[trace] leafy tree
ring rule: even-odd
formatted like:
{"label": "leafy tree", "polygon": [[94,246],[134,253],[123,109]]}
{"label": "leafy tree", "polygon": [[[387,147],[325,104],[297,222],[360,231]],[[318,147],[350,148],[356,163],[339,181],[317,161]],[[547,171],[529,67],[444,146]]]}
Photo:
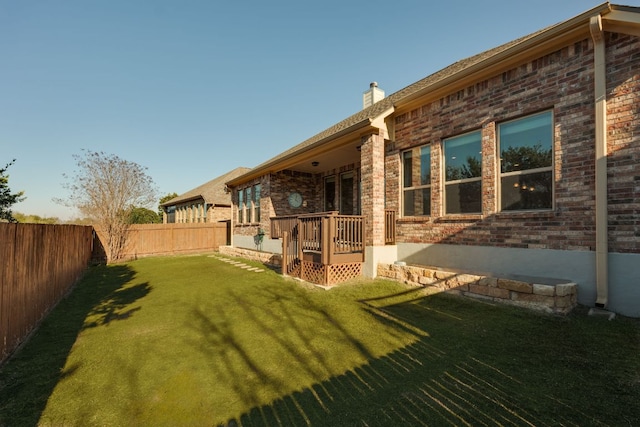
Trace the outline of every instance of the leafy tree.
{"label": "leafy tree", "polygon": [[131,211],[130,218],[130,224],[147,224],[160,223],[161,220],[158,214],[153,210],[142,207],[136,207]]}
{"label": "leafy tree", "polygon": [[156,199],[156,192],[153,181],[147,174],[145,168],[135,163],[122,159],[115,155],[109,155],[102,152],[83,150],[83,154],[73,156],[76,162],[77,170],[73,176],[63,175],[68,181],[64,186],[70,191],[70,195],[67,199],[59,200],[63,204],[77,208],[82,214],[93,219],[96,227],[103,235],[105,239],[104,245],[108,261],[115,261],[121,259],[125,245],[133,210],[137,207],[152,207]]}
{"label": "leafy tree", "polygon": [[173,192],[166,195],[161,198],[160,197],[158,208],[158,214],[160,218],[160,222],[162,222],[163,215],[164,211],[161,205],[166,202],[176,197],[178,197],[178,193]]}
{"label": "leafy tree", "polygon": [[82,218],[74,218],[66,221],[64,222],[68,224],[81,225],[93,225],[94,221],[90,218],[86,217]]}
{"label": "leafy tree", "polygon": [[539,143],[532,146],[509,147],[501,152],[501,167],[503,173],[514,171],[532,169],[551,166],[552,162],[552,149],[544,149]]}
{"label": "leafy tree", "polygon": [[471,156],[468,156],[466,160],[467,164],[462,164],[458,167],[452,166],[447,166],[446,173],[446,177],[447,181],[458,180],[472,178],[476,177],[480,177],[482,172],[482,167],[481,160]]}
{"label": "leafy tree", "polygon": [[553,182],[551,171],[536,172],[532,173],[527,171],[552,166],[552,148],[545,148],[540,144],[515,147],[511,146],[501,152],[501,171],[505,173],[517,171],[526,171],[520,175],[519,174],[513,189],[510,189],[511,196],[502,198],[502,208],[506,210],[531,209],[548,209],[551,205],[551,198]]}
{"label": "leafy tree", "polygon": [[[460,213],[471,213],[480,212],[482,208],[480,201],[479,194],[481,194],[481,181],[476,181],[466,182],[458,185],[458,199],[454,204],[458,205],[458,208],[449,207],[449,201],[447,209],[458,209]],[[461,180],[481,177],[482,171],[482,164],[480,159],[472,156],[467,156],[466,162],[456,167],[452,166],[447,166],[446,173],[446,177],[447,181]]]}
{"label": "leafy tree", "polygon": [[11,193],[8,183],[9,176],[7,173],[8,168],[15,162],[15,158],[4,167],[0,169],[0,221],[17,222],[12,213],[12,206],[17,203],[26,199],[23,196],[24,192],[21,191],[17,193]]}
{"label": "leafy tree", "polygon": [[15,212],[14,216],[17,221],[21,223],[42,224],[56,224],[60,223],[60,219],[56,217],[41,217],[37,215],[26,215],[21,213]]}

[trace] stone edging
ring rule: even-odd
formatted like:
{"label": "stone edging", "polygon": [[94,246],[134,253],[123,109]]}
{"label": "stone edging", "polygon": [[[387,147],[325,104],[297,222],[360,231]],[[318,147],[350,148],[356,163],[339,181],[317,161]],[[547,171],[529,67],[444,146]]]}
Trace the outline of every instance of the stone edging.
{"label": "stone edging", "polygon": [[220,254],[247,259],[249,260],[261,262],[266,265],[279,268],[282,264],[282,259],[281,255],[268,252],[263,252],[249,249],[237,248],[230,246],[220,246],[218,250]]}
{"label": "stone edging", "polygon": [[378,264],[377,273],[379,277],[384,277],[412,284],[435,287],[448,293],[498,302],[556,314],[568,314],[577,304],[577,296],[578,284],[570,282],[552,279],[536,278],[501,278],[484,275],[470,274],[444,270],[431,267],[388,264]]}

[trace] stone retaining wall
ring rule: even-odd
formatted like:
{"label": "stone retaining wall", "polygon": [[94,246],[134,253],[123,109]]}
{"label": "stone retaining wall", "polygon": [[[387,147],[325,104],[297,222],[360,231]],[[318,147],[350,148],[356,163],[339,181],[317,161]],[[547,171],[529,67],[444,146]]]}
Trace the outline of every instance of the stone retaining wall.
{"label": "stone retaining wall", "polygon": [[220,246],[218,251],[222,254],[261,262],[267,265],[280,268],[282,264],[282,258],[280,254],[276,254],[269,252],[262,252],[254,250],[229,246]]}
{"label": "stone retaining wall", "polygon": [[577,284],[571,282],[554,279],[534,278],[503,278],[449,271],[432,267],[389,264],[378,264],[377,273],[379,277],[384,277],[410,284],[435,287],[448,293],[505,303],[555,314],[567,314],[577,305]]}

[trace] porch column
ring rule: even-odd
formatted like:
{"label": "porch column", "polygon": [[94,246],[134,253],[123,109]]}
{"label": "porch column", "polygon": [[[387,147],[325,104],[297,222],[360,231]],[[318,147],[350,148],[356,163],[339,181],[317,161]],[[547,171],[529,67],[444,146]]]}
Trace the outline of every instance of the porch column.
{"label": "porch column", "polygon": [[362,138],[361,153],[361,200],[362,214],[365,218],[364,238],[365,244],[365,261],[363,267],[363,276],[373,278],[377,277],[377,263],[392,263],[397,260],[397,245],[385,245],[385,155],[384,151],[385,143],[385,131],[380,128],[379,132]]}
{"label": "porch column", "polygon": [[361,154],[361,200],[362,214],[365,218],[365,246],[385,246],[385,187],[384,164],[384,131],[381,131],[377,134],[372,134],[368,136],[362,137]]}

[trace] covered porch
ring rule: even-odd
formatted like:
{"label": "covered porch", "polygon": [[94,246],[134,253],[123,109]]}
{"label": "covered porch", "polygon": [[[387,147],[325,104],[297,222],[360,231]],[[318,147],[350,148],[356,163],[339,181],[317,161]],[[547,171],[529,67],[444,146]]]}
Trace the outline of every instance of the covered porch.
{"label": "covered porch", "polygon": [[[270,238],[282,240],[282,273],[286,275],[296,277],[309,282],[324,285],[332,285],[361,276],[365,257],[365,217],[361,215],[340,215],[338,211],[329,211],[325,212],[283,216],[270,218]],[[389,210],[385,212],[385,244],[395,244],[395,211]]]}
{"label": "covered porch", "polygon": [[396,212],[385,210],[385,149],[393,145],[385,120],[393,111],[394,106],[380,102],[260,165],[243,175],[227,182],[227,187],[232,194],[232,247],[242,249],[249,249],[282,255],[282,273],[322,285],[331,285],[362,275],[375,278],[377,261],[394,261]]}

